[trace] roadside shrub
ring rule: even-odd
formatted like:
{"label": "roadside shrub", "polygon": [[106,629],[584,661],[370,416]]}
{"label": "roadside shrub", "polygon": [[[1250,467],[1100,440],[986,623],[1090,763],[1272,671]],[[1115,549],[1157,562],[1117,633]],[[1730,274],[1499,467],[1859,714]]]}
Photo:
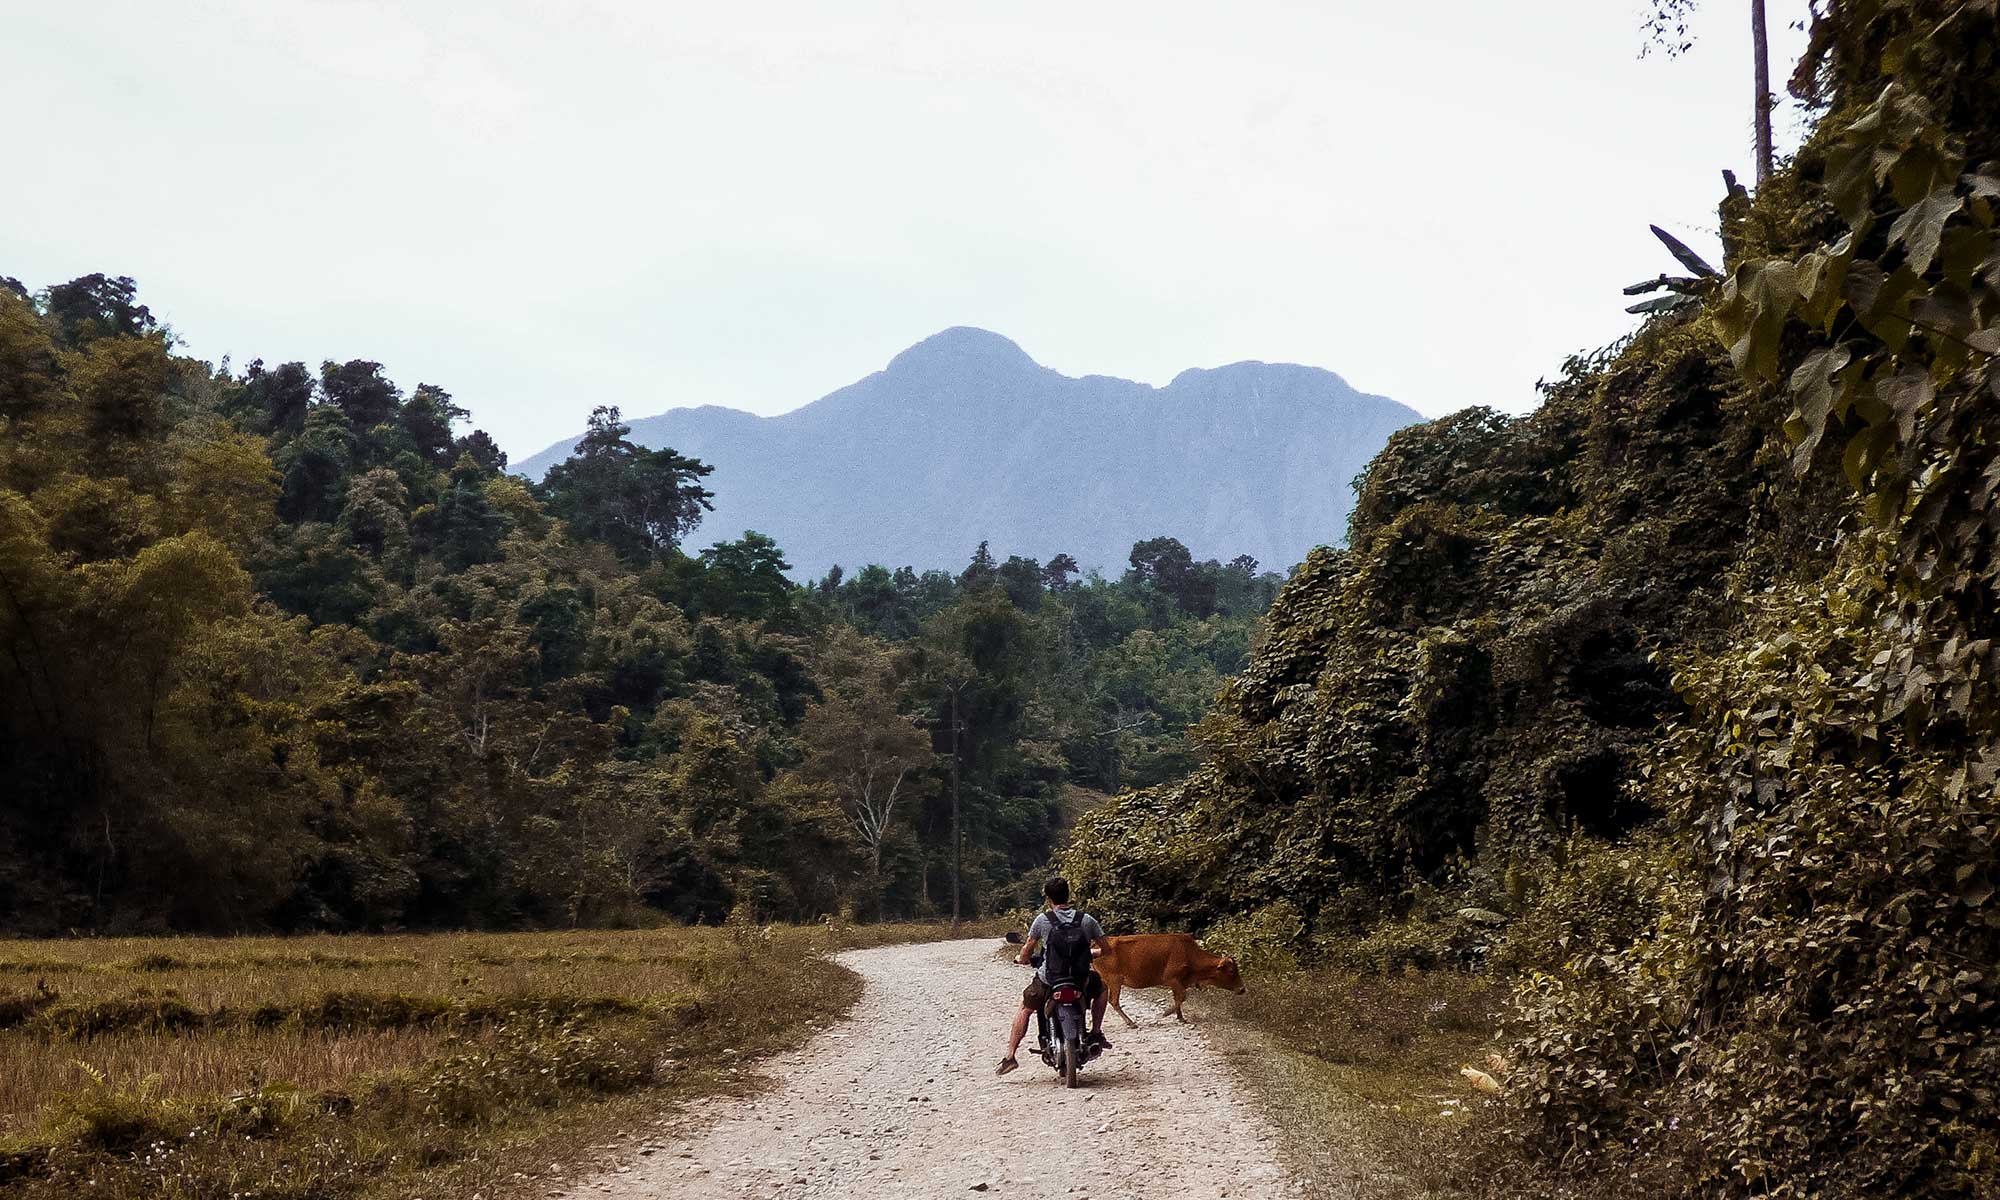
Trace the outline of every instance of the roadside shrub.
{"label": "roadside shrub", "polygon": [[1299,964],[1299,952],[1305,942],[1306,924],[1297,907],[1288,900],[1280,900],[1242,916],[1225,918],[1209,928],[1204,939],[1208,949],[1234,956],[1243,969],[1270,972],[1295,971]]}
{"label": "roadside shrub", "polygon": [[1494,968],[1509,974],[1534,969],[1580,969],[1595,956],[1623,951],[1657,928],[1664,912],[1662,892],[1684,867],[1674,859],[1671,847],[1657,831],[1620,845],[1581,839],[1571,841],[1560,865],[1552,866],[1530,890],[1521,914],[1510,922],[1492,957]]}
{"label": "roadside shrub", "polygon": [[244,1017],[247,1023],[264,1029],[292,1024],[311,1029],[344,1030],[425,1027],[446,1023],[463,1016],[464,1004],[449,997],[434,995],[413,995],[383,992],[331,991],[292,1003],[264,1005],[249,1011]]}
{"label": "roadside shrub", "polygon": [[1453,958],[1450,929],[1437,921],[1420,917],[1384,923],[1359,936],[1339,936],[1326,939],[1319,947],[1320,957],[1330,967],[1360,975],[1379,975],[1411,970],[1433,970],[1449,964]]}
{"label": "roadside shrub", "polygon": [[502,1027],[486,1040],[468,1041],[434,1060],[411,1091],[426,1115],[454,1124],[484,1124],[524,1107],[551,1108],[569,1094],[603,1095],[627,1092],[652,1082],[658,1066],[657,1040],[636,1027],[607,1031],[575,1021],[541,1017]]}
{"label": "roadside shrub", "polygon": [[1493,948],[1504,935],[1505,916],[1478,906],[1454,906],[1446,898],[1433,895],[1424,898],[1412,912],[1400,920],[1385,921],[1359,934],[1338,932],[1322,934],[1315,942],[1315,957],[1327,966],[1361,975],[1440,970],[1478,971],[1485,966]]}
{"label": "roadside shrub", "polygon": [[1332,968],[1311,968],[1259,981],[1255,992],[1226,1002],[1232,1013],[1283,1039],[1291,1048],[1333,1064],[1380,1066],[1441,1080],[1449,1078],[1466,1052],[1466,1041],[1491,1036],[1506,997],[1506,988],[1478,976],[1450,971],[1359,977]]}
{"label": "roadside shrub", "polygon": [[439,995],[416,995],[388,992],[333,991],[295,1002],[265,1005],[243,1012],[220,1011],[213,1020],[219,1025],[246,1023],[260,1028],[295,1027],[332,1031],[383,1030],[410,1028],[454,1028],[508,1021],[527,1015],[553,1019],[591,1019],[644,1012],[654,1001],[620,997],[559,993],[462,999]]}
{"label": "roadside shrub", "polygon": [[339,1106],[338,1101],[321,1101],[302,1089],[285,1083],[267,1083],[227,1098],[216,1108],[208,1123],[213,1132],[244,1137],[270,1137],[282,1134],[314,1114]]}
{"label": "roadside shrub", "polygon": [[52,990],[42,989],[28,992],[0,994],[0,1029],[10,1029],[24,1024],[58,1000],[60,996]]}
{"label": "roadside shrub", "polygon": [[177,1140],[185,1131],[187,1118],[181,1109],[158,1098],[161,1077],[151,1074],[134,1086],[127,1086],[79,1063],[89,1080],[84,1087],[57,1097],[43,1109],[43,1133],[50,1145],[66,1149],[123,1154],[149,1143]]}
{"label": "roadside shrub", "polygon": [[42,1036],[56,1036],[78,1039],[116,1032],[177,1032],[199,1028],[207,1024],[207,1018],[173,991],[155,992],[143,989],[126,996],[92,1001],[61,1002],[49,1005],[35,1012],[28,1024],[30,1031]]}

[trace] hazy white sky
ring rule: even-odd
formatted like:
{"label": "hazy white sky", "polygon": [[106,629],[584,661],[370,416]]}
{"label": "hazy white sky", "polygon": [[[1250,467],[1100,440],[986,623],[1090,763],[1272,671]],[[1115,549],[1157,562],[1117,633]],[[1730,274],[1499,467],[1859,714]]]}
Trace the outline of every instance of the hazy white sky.
{"label": "hazy white sky", "polygon": [[[782,412],[877,369],[902,347],[954,323],[998,330],[1053,368],[1165,382],[1181,369],[1253,358],[1318,364],[1433,415],[1477,402],[1522,411],[1568,352],[1606,342],[1630,326],[1619,287],[1673,266],[1645,231],[1651,220],[1709,249],[1722,166],[1748,178],[1749,49],[1744,0],[1707,0],[1689,56],[1640,60],[1642,0],[1097,2],[515,3],[0,1],[0,65],[13,133],[0,200],[0,270],[36,287],[95,270],[137,277],[145,300],[205,358],[380,359],[399,383],[443,385],[518,458],[578,429],[593,404],[616,403],[635,416],[700,402]],[[1799,42],[1791,0],[1773,2],[1775,74],[1782,78]]]}

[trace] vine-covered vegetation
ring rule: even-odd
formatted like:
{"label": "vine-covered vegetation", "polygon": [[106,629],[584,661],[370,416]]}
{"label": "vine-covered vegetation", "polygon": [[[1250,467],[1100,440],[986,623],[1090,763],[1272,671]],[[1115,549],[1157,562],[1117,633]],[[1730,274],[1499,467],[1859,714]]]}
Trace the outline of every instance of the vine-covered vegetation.
{"label": "vine-covered vegetation", "polygon": [[961,908],[971,913],[1009,902],[1018,871],[1044,860],[1057,830],[1098,791],[1165,779],[1190,765],[1180,732],[1223,676],[1246,661],[1251,624],[1277,585],[1250,561],[1197,563],[1170,537],[1140,544],[1121,580],[1080,579],[1070,558],[995,561],[982,547],[962,574],[868,568],[805,588],[790,582],[780,546],[754,532],[687,551],[709,499],[703,463],[632,443],[616,409],[599,409],[577,454],[536,484],[505,473],[505,456],[446,391],[426,383],[406,392],[370,361],[220,367],[181,356],[127,279],[94,275],[40,291],[0,279],[0,883],[0,927],[30,932],[573,925],[656,919],[918,914],[949,911],[954,759],[965,849]]}
{"label": "vine-covered vegetation", "polygon": [[1399,433],[1364,477],[1347,551],[1318,551],[1280,593],[1259,650],[1196,731],[1206,761],[1183,781],[1130,793],[1088,818],[1066,853],[1068,868],[1125,921],[1195,925],[1270,962],[1319,956],[1362,968],[1444,964],[1510,970],[1518,980],[1506,1103],[1524,1143],[1566,1171],[1680,1195],[2000,1195],[2000,1129],[1994,1121],[2000,1017],[2000,686],[2000,553],[2000,25],[1993,0],[1835,0],[1817,15],[1792,90],[1820,112],[1813,136],[1752,198],[1738,189],[1721,205],[1727,274],[1693,279],[1627,342],[1574,364],[1530,417],[1472,411]]}

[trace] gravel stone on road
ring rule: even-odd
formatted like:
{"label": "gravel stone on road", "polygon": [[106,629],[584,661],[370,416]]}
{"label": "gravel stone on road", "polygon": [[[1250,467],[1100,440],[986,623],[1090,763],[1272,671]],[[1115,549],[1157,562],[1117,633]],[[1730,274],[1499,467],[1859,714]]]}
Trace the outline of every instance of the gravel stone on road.
{"label": "gravel stone on road", "polygon": [[993,1075],[1028,970],[998,961],[993,938],[853,950],[836,960],[863,976],[865,991],[850,1015],[799,1049],[762,1064],[773,1085],[757,1095],[713,1102],[702,1124],[631,1147],[626,1159],[565,1193],[577,1200],[680,1198],[1044,1196],[1068,1200],[1185,1197],[1291,1198],[1297,1192],[1278,1162],[1276,1138],[1205,1034],[1126,999],[1141,1027],[1124,1029],[1114,1013],[1105,1028],[1115,1048],[1086,1066],[1079,1088],[1069,1091],[1030,1051],[1036,1037],[1031,1024],[1018,1072]]}

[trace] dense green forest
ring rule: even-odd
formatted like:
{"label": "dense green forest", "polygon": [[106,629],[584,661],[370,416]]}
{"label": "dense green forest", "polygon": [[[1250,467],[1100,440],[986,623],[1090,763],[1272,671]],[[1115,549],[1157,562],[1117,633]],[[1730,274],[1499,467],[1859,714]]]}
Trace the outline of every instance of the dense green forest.
{"label": "dense green forest", "polygon": [[441,387],[398,388],[374,362],[220,366],[184,357],[126,278],[93,275],[40,290],[0,279],[0,862],[0,927],[29,932],[562,925],[676,918],[937,914],[951,910],[952,793],[962,812],[965,912],[1010,904],[1019,873],[1045,861],[1058,831],[1100,791],[1161,782],[1191,767],[1183,732],[1223,678],[1247,662],[1251,628],[1279,583],[1251,562],[1197,562],[1171,537],[1138,544],[1122,579],[1079,578],[1071,558],[995,560],[982,545],[962,573],[871,567],[802,587],[789,580],[781,548],[754,532],[690,551],[709,497],[702,463],[632,444],[615,408],[599,408],[579,452],[537,484],[504,473],[505,456]]}
{"label": "dense green forest", "polygon": [[1754,195],[1734,186],[1720,205],[1726,261],[1718,272],[1691,255],[1629,340],[1573,362],[1528,417],[1472,410],[1397,434],[1363,478],[1347,549],[1317,551],[1279,595],[1257,653],[1197,728],[1205,760],[1187,779],[1132,792],[1087,817],[1065,857],[1091,896],[1125,922],[1195,927],[1268,963],[1321,957],[1366,970],[1451,964],[1513,973],[1517,989],[1508,1103],[1524,1143],[1570,1172],[1656,1194],[2000,1196],[1994,1079],[2000,1068],[2000,686],[2000,370],[2000,28],[1993,0],[1837,0],[1816,14],[1791,90],[1818,115],[1811,137]]}

